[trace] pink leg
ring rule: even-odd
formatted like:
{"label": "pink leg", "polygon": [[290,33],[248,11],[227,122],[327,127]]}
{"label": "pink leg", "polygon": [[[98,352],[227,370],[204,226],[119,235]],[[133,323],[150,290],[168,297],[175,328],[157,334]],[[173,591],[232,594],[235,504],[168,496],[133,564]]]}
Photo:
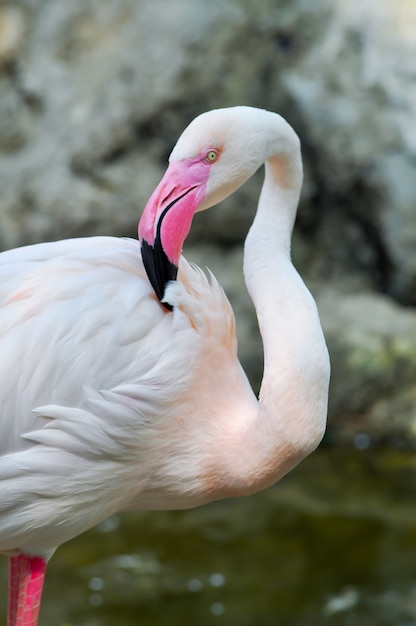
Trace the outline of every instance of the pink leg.
{"label": "pink leg", "polygon": [[37,626],[43,585],[46,569],[46,561],[39,557],[30,557],[23,555],[9,557],[9,591],[8,614],[7,626]]}

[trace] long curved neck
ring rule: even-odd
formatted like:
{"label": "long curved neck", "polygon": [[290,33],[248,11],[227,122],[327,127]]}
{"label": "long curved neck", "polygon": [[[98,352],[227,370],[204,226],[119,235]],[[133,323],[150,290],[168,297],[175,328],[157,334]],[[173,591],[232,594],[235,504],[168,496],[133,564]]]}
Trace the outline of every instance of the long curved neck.
{"label": "long curved neck", "polygon": [[290,156],[280,155],[272,158],[266,164],[265,180],[261,193],[257,213],[246,240],[244,256],[244,271],[247,287],[255,307],[264,347],[264,374],[259,397],[258,413],[245,436],[252,441],[253,466],[260,468],[258,478],[266,486],[277,480],[317,446],[323,435],[326,421],[329,368],[328,355],[315,304],[312,297],[290,261],[290,244],[302,179],[300,152],[295,150]]}

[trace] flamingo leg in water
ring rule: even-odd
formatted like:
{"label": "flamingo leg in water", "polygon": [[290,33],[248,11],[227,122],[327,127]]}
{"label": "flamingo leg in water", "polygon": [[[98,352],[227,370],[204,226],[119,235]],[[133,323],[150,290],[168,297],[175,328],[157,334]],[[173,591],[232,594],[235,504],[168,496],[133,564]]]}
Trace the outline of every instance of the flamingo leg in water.
{"label": "flamingo leg in water", "polygon": [[39,557],[30,557],[23,555],[9,557],[9,584],[8,617],[7,626],[37,626],[43,586],[46,569],[46,561]]}

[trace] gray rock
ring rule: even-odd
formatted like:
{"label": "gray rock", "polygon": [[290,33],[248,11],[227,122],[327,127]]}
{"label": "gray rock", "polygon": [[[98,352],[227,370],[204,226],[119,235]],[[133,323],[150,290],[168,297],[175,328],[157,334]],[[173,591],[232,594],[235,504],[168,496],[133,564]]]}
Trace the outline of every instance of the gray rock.
{"label": "gray rock", "polygon": [[[416,264],[416,187],[415,183],[416,137],[414,121],[416,114],[416,68],[414,62],[416,51],[416,7],[411,1],[402,3],[352,0],[354,1],[332,4],[325,30],[311,45],[293,71],[286,73],[284,80],[302,117],[308,149],[314,155],[313,166],[315,179],[344,214],[343,220],[355,223],[362,233],[361,247],[372,248],[373,253],[365,261],[361,250],[362,267],[373,280],[374,284],[407,304],[415,304]],[[335,245],[349,245],[337,239]],[[357,248],[350,248],[350,252],[355,255]]]}
{"label": "gray rock", "polygon": [[355,289],[349,293],[346,288],[339,290],[333,284],[317,292],[317,299],[332,361],[332,372],[330,398],[330,413],[332,417],[329,427],[330,435],[339,440],[352,440],[362,432],[377,441],[406,442],[416,446],[416,311],[409,309],[403,309],[386,296],[368,292],[360,292]]}

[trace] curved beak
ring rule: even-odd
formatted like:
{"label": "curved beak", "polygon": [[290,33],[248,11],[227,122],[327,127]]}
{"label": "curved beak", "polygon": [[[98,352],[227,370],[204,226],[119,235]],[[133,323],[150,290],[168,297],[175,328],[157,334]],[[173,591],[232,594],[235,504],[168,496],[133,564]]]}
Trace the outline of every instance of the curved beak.
{"label": "curved beak", "polygon": [[148,201],[141,217],[138,231],[143,262],[146,272],[156,294],[161,302],[168,310],[172,310],[172,306],[163,300],[165,289],[168,282],[177,278],[178,267],[184,241],[189,232],[193,217],[204,197],[208,174],[206,168],[201,173],[201,168],[192,168],[192,161],[178,161],[170,164],[165,174]]}

